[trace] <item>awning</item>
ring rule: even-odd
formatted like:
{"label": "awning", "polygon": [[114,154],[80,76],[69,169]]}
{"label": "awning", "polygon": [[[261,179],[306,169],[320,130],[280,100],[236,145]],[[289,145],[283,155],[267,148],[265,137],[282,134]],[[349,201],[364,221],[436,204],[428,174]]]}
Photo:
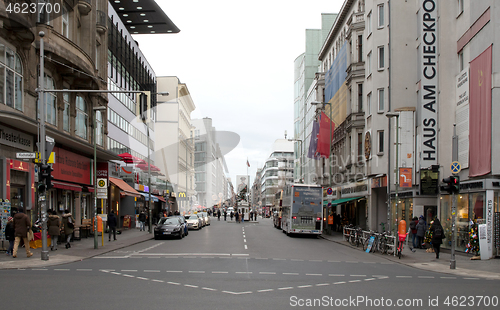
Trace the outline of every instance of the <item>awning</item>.
{"label": "awning", "polygon": [[[149,193],[148,193],[138,192],[145,197],[146,201],[149,201]],[[152,201],[154,202],[158,202],[158,198],[155,195],[151,194]]]}
{"label": "awning", "polygon": [[331,202],[331,205],[336,205],[340,204],[354,200],[360,199],[361,198],[365,198],[361,196],[361,197],[342,198],[342,199],[335,200]]}
{"label": "awning", "polygon": [[147,163],[143,160],[128,153],[122,153],[117,155],[123,159],[121,160],[128,164],[130,163],[139,164],[145,164]]}
{"label": "awning", "polygon": [[162,197],[157,195],[153,195],[156,197],[161,201],[164,202],[166,202],[165,198]]}
{"label": "awning", "polygon": [[76,191],[82,191],[82,187],[79,185],[69,183],[58,181],[52,181],[53,187],[56,188],[67,190]]}
{"label": "awning", "polygon": [[129,196],[138,197],[140,197],[140,194],[134,189],[125,182],[123,180],[111,177],[109,179],[111,183],[112,183],[117,186],[121,189],[121,194]]}

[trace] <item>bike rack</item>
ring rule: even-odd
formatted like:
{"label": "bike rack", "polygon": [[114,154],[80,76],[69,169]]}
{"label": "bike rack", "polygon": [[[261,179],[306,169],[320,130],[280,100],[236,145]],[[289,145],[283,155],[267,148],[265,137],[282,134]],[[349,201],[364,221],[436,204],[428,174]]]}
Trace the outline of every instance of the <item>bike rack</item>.
{"label": "bike rack", "polygon": [[[392,235],[385,235],[388,239],[388,241],[387,245],[389,249],[387,255],[392,255],[396,255],[397,240],[396,236]],[[356,227],[350,227],[344,226],[343,229],[343,240],[347,242],[349,242],[349,238],[352,233],[355,233],[356,229]],[[362,236],[363,242],[367,242],[366,241],[371,235],[375,235],[379,237],[382,235],[381,233],[369,231],[362,230]],[[389,254],[389,253],[390,250],[393,253]]]}

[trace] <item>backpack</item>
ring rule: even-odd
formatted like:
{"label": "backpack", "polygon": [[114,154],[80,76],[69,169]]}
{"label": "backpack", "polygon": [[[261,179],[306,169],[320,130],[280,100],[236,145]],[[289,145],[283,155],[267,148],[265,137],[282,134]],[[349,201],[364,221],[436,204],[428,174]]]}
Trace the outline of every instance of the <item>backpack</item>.
{"label": "backpack", "polygon": [[416,222],[415,221],[411,221],[409,226],[411,230],[416,230]]}
{"label": "backpack", "polygon": [[443,232],[441,227],[436,227],[434,231],[434,235],[432,235],[436,238],[442,238],[443,236]]}

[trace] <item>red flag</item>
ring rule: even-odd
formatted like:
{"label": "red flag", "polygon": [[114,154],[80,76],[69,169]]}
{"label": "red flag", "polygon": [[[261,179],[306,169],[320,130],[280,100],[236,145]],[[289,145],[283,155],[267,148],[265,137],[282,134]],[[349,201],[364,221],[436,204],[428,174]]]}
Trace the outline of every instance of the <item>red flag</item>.
{"label": "red flag", "polygon": [[333,138],[333,134],[335,125],[327,116],[323,111],[321,114],[320,126],[318,138],[317,152],[321,156],[325,156],[323,157],[329,158],[330,153],[331,141]]}
{"label": "red flag", "polygon": [[469,130],[469,176],[480,176],[491,172],[491,154],[492,148],[491,144],[492,134],[492,120],[491,116],[492,108],[492,45],[470,63],[470,83]]}
{"label": "red flag", "polygon": [[250,165],[248,159],[247,160],[247,166],[250,167]]}

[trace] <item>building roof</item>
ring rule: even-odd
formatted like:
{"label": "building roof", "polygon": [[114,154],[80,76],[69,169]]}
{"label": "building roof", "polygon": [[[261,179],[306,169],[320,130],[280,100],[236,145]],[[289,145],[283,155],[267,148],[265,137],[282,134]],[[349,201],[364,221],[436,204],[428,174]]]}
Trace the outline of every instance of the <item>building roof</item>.
{"label": "building roof", "polygon": [[132,34],[170,33],[177,33],[181,31],[168,17],[158,4],[153,0],[139,0],[135,1],[125,0],[111,0],[110,3],[118,14],[123,22],[128,31]]}

